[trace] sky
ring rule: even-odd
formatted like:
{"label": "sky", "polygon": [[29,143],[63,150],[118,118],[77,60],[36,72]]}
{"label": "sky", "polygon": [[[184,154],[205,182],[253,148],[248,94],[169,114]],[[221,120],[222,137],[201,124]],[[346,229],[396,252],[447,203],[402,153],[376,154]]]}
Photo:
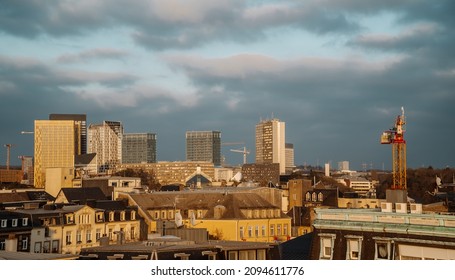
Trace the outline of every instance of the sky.
{"label": "sky", "polygon": [[34,120],[47,119],[50,113],[87,114],[87,124],[100,123],[104,120],[121,121],[126,133],[149,132],[157,134],[157,160],[162,161],[185,161],[185,132],[193,130],[221,130],[222,142],[240,142],[244,144],[222,146],[226,164],[238,165],[243,161],[243,155],[229,150],[246,148],[251,151],[246,160],[254,163],[255,147],[255,126],[262,120],[276,118],[286,123],[286,142],[294,144],[296,165],[322,165],[329,162],[334,168],[339,161],[349,161],[351,170],[360,170],[365,168],[390,169],[392,161],[391,146],[379,143],[381,133],[393,127],[395,119],[404,107],[406,118],[407,163],[410,168],[429,167],[442,168],[455,166],[455,111],[455,1],[399,0],[366,1],[362,0],[257,1],[167,0],[100,0],[56,1],[17,0],[2,2],[0,9],[0,163],[6,164],[6,144],[12,144],[11,159],[13,164],[19,164],[18,155],[33,155],[33,135],[19,132],[33,131]]}

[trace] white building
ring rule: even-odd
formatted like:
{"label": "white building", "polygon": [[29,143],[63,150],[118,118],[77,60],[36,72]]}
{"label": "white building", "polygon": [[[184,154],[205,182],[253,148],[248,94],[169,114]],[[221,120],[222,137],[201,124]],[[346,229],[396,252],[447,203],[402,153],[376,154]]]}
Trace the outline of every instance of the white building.
{"label": "white building", "polygon": [[280,174],[285,174],[286,169],[285,130],[285,123],[280,121],[276,119],[262,121],[256,125],[256,163],[262,164],[263,163],[279,163]]}
{"label": "white building", "polygon": [[116,165],[121,163],[122,153],[122,148],[123,126],[121,122],[113,121],[103,121],[103,124],[91,124],[88,129],[88,153],[96,153],[98,172],[105,173],[114,168]]}

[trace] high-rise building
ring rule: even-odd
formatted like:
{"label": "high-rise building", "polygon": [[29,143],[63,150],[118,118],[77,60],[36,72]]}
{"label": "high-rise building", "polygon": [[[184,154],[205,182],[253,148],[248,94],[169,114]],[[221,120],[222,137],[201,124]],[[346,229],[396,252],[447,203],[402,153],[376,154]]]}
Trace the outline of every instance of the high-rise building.
{"label": "high-rise building", "polygon": [[121,122],[115,121],[104,121],[100,124],[91,124],[88,129],[88,153],[96,153],[97,163],[99,173],[106,173],[115,168],[115,165],[122,163],[122,146],[123,126]]}
{"label": "high-rise building", "polygon": [[338,170],[341,171],[349,171],[349,161],[340,161],[342,162],[338,162]]}
{"label": "high-rise building", "polygon": [[36,188],[45,188],[45,176],[47,168],[73,168],[75,155],[79,154],[80,150],[80,131],[75,121],[73,120],[35,120],[34,125],[34,184]]}
{"label": "high-rise building", "polygon": [[129,133],[123,134],[122,145],[122,163],[128,164],[129,163],[156,163],[156,134],[150,133]]}
{"label": "high-rise building", "polygon": [[186,161],[203,161],[210,162],[214,164],[214,166],[221,166],[221,131],[187,131],[186,134]]}
{"label": "high-rise building", "polygon": [[279,163],[280,169],[280,174],[284,174],[286,165],[285,157],[285,123],[280,121],[276,119],[262,121],[256,125],[256,163]]}
{"label": "high-rise building", "polygon": [[86,154],[87,152],[87,134],[86,119],[86,115],[84,114],[50,114],[49,116],[49,120],[70,120],[75,121],[75,124],[77,132],[76,132],[78,136],[76,140],[78,141],[78,154]]}
{"label": "high-rise building", "polygon": [[286,143],[285,146],[285,159],[286,165],[285,170],[286,168],[286,173],[291,174],[295,167],[294,156],[294,145],[290,143]]}

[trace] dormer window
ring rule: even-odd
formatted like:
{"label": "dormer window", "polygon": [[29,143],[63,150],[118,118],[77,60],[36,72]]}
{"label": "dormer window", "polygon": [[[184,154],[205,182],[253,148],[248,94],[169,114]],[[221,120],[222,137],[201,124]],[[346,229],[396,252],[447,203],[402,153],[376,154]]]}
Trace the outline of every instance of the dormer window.
{"label": "dormer window", "polygon": [[109,221],[114,221],[114,214],[116,214],[112,211],[110,212],[109,213]]}
{"label": "dormer window", "polygon": [[7,226],[7,221],[8,220],[5,219],[1,220],[1,222],[0,226],[3,228]]}
{"label": "dormer window", "polygon": [[74,222],[74,214],[69,214],[67,215],[66,216],[66,223],[69,224],[73,224]]}
{"label": "dormer window", "polygon": [[131,220],[136,220],[136,212],[135,211],[131,211]]}
{"label": "dormer window", "polygon": [[310,201],[311,200],[311,196],[309,192],[307,192],[305,196],[306,201]]}
{"label": "dormer window", "polygon": [[12,222],[12,227],[17,227],[18,221],[18,219],[13,219]]}
{"label": "dormer window", "polygon": [[312,201],[315,201],[313,202],[317,201],[317,196],[315,192],[313,192],[312,195]]}
{"label": "dormer window", "polygon": [[125,211],[122,211],[120,214],[120,220],[123,221],[124,221],[126,216]]}
{"label": "dormer window", "polygon": [[323,195],[321,191],[318,195],[318,201],[321,202],[323,201]]}
{"label": "dormer window", "polygon": [[28,224],[28,218],[23,218],[22,221],[22,226],[27,226]]}

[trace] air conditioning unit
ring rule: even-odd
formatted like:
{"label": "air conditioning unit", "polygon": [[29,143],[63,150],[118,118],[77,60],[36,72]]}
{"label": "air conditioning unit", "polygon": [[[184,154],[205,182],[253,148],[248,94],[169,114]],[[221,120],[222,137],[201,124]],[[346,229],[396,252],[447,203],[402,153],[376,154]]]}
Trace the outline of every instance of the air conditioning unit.
{"label": "air conditioning unit", "polygon": [[407,213],[407,203],[396,203],[395,205],[395,209],[396,213]]}
{"label": "air conditioning unit", "polygon": [[422,204],[417,204],[415,203],[410,205],[411,211],[411,213],[416,214],[422,214]]}
{"label": "air conditioning unit", "polygon": [[381,202],[381,212],[392,212],[392,203],[388,202]]}

